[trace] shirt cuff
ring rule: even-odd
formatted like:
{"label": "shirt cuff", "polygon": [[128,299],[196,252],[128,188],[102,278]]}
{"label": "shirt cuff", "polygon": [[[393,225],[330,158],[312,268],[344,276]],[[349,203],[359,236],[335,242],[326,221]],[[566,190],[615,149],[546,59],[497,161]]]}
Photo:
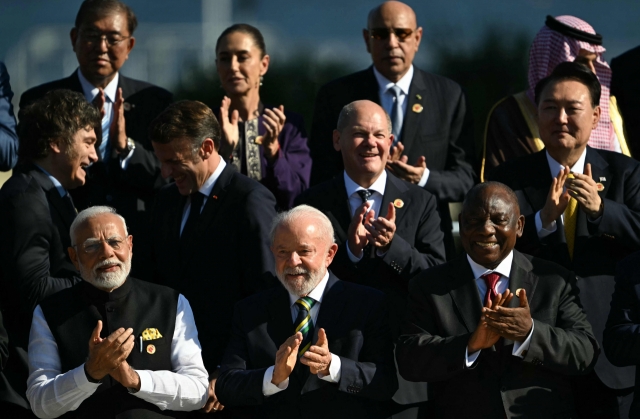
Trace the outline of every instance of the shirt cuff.
{"label": "shirt cuff", "polygon": [[288,388],[289,378],[286,379],[277,386],[271,382],[273,377],[274,366],[270,366],[265,372],[263,380],[262,391],[264,396],[267,397],[275,394]]}
{"label": "shirt cuff", "polygon": [[153,389],[153,380],[151,376],[148,371],[142,370],[133,370],[138,374],[140,381],[140,388],[139,392],[142,393],[150,393]]}
{"label": "shirt cuff", "polygon": [[466,367],[469,368],[475,363],[481,351],[482,350],[479,350],[471,354],[468,353],[468,345],[465,351],[465,359]]}
{"label": "shirt cuff", "polygon": [[131,149],[125,157],[124,158],[121,154],[120,157],[121,160],[120,163],[123,170],[126,170],[128,166],[130,160],[135,151],[135,149],[132,150]]}
{"label": "shirt cuff", "polygon": [[512,355],[517,357],[524,358],[525,357],[530,345],[532,336],[534,329],[534,323],[532,320],[532,327],[526,339],[522,343],[518,342],[514,342],[514,346],[512,351]]}
{"label": "shirt cuff", "polygon": [[77,386],[77,388],[87,393],[92,393],[99,387],[101,383],[95,383],[89,382],[85,373],[85,369],[84,368],[85,364],[83,364],[73,370],[73,374],[74,380]]}
{"label": "shirt cuff", "polygon": [[338,383],[340,379],[341,375],[341,361],[339,357],[331,352],[331,360],[329,368],[329,375],[324,375],[320,373],[317,374],[318,378],[331,383]]}
{"label": "shirt cuff", "polygon": [[540,239],[544,238],[553,233],[557,230],[556,221],[554,220],[551,224],[551,229],[547,229],[543,228],[540,213],[540,211],[538,211],[535,216],[535,223],[536,229],[538,236]]}
{"label": "shirt cuff", "polygon": [[352,263],[357,263],[361,260],[363,255],[364,255],[364,251],[363,254],[360,258],[359,256],[359,258],[352,254],[351,250],[350,252],[348,241],[344,243],[345,244],[348,256]]}
{"label": "shirt cuff", "polygon": [[426,185],[430,172],[431,171],[427,168],[425,168],[425,169],[419,182],[418,181],[418,185],[419,187],[423,187]]}

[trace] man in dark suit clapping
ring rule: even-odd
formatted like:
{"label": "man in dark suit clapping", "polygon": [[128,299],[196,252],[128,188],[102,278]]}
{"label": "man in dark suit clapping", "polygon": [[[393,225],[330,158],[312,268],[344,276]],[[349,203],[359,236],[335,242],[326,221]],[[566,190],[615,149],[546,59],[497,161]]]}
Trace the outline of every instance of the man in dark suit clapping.
{"label": "man in dark suit clapping", "polygon": [[522,235],[525,219],[520,214],[517,197],[508,187],[495,181],[475,186],[467,196],[460,216],[461,238],[466,254],[445,264],[427,270],[411,280],[409,293],[409,314],[405,329],[396,347],[396,356],[400,374],[408,380],[429,382],[430,401],[436,418],[500,419],[505,418],[575,417],[575,404],[581,403],[580,395],[572,395],[569,375],[585,375],[593,368],[598,354],[598,346],[579,300],[575,275],[557,264],[513,251],[516,239]]}
{"label": "man in dark suit clapping", "polygon": [[275,215],[276,202],[271,192],[261,184],[237,172],[232,165],[227,165],[218,153],[221,135],[220,127],[212,110],[202,103],[193,101],[182,101],[171,105],[152,122],[149,135],[161,165],[163,176],[175,180],[159,192],[151,221],[153,229],[153,263],[156,281],[180,291],[190,301],[199,330],[204,364],[210,375],[209,402],[205,409],[209,410],[218,405],[213,391],[219,364],[230,337],[231,329],[230,315],[236,302],[273,284],[273,261],[269,247],[268,229]]}

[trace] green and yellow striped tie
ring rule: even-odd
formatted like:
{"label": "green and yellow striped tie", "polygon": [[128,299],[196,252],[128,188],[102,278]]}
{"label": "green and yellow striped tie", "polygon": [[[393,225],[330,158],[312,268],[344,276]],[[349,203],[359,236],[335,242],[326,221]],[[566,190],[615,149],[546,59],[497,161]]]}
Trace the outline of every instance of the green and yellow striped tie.
{"label": "green and yellow striped tie", "polygon": [[303,339],[299,347],[299,356],[302,356],[310,347],[314,332],[314,325],[310,313],[311,309],[316,301],[309,297],[302,297],[295,302],[295,303],[299,310],[295,323],[295,333],[299,332],[302,333]]}

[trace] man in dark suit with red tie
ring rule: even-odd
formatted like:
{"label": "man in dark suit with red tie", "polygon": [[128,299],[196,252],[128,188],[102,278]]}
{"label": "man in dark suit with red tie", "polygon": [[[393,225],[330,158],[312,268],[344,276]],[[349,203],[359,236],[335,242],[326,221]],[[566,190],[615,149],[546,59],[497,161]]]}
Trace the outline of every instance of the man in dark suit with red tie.
{"label": "man in dark suit with red tie", "polygon": [[579,300],[575,275],[557,264],[519,253],[514,248],[517,239],[522,235],[525,219],[519,212],[517,195],[502,183],[489,182],[475,186],[467,195],[460,218],[461,240],[466,253],[457,259],[425,271],[411,280],[409,294],[409,313],[405,327],[396,348],[396,357],[400,375],[411,381],[428,381],[430,401],[434,416],[440,418],[458,418],[575,417],[575,404],[581,402],[571,392],[570,376],[587,374],[594,366],[599,349]]}
{"label": "man in dark suit with red tie", "polygon": [[85,168],[97,160],[95,145],[97,140],[95,132],[100,126],[100,114],[81,94],[67,90],[58,90],[49,93],[23,110],[18,131],[20,140],[19,163],[0,192],[0,218],[3,224],[0,230],[0,300],[10,344],[9,360],[0,379],[0,412],[6,413],[8,417],[31,417],[25,394],[28,369],[26,354],[32,315],[36,306],[45,298],[80,281],[78,273],[67,255],[67,248],[71,246],[69,229],[77,213],[68,191],[85,184]]}

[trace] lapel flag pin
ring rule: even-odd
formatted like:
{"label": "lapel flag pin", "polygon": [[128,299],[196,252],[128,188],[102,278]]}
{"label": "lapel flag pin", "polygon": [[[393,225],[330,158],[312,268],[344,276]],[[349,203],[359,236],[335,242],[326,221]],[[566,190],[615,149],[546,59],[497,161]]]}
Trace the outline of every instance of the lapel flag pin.
{"label": "lapel flag pin", "polygon": [[147,353],[151,355],[155,354],[156,350],[156,349],[155,345],[151,344],[150,343],[147,347]]}
{"label": "lapel flag pin", "polygon": [[419,100],[423,99],[421,98],[423,97],[419,94],[416,94],[416,98]]}
{"label": "lapel flag pin", "polygon": [[603,184],[601,183],[597,183],[596,186],[596,188],[599,192],[604,190],[605,188]]}
{"label": "lapel flag pin", "polygon": [[395,201],[394,199],[393,205],[397,208],[402,208],[404,206],[404,202],[400,199],[396,199]]}
{"label": "lapel flag pin", "polygon": [[212,198],[217,200],[218,199],[217,195],[213,195]]}
{"label": "lapel flag pin", "polygon": [[599,178],[600,182],[602,182],[606,181],[606,177],[601,177]]}
{"label": "lapel flag pin", "polygon": [[421,104],[417,103],[413,105],[412,110],[413,112],[417,113],[421,113],[423,110],[423,106]]}

